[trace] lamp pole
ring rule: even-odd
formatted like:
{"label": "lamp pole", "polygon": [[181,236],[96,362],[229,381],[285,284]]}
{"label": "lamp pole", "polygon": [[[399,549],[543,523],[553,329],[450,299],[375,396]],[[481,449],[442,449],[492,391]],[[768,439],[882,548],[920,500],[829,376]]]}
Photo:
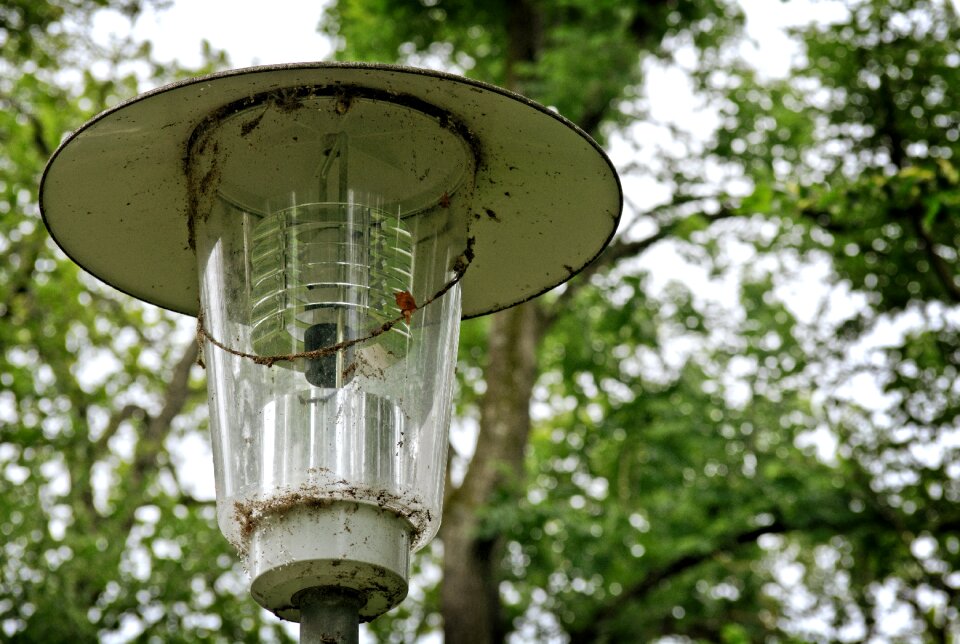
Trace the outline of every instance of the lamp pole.
{"label": "lamp pole", "polygon": [[359,620],[358,611],[359,599],[354,595],[331,589],[312,588],[302,592],[299,598],[300,616],[301,614],[300,639],[301,644],[357,644]]}

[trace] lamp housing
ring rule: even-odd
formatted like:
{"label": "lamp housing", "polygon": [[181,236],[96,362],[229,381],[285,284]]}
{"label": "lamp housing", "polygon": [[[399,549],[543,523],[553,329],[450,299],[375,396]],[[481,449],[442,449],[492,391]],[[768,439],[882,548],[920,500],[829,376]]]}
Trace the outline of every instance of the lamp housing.
{"label": "lamp housing", "polygon": [[246,558],[255,600],[282,617],[298,621],[305,591],[331,586],[358,598],[360,619],[371,619],[400,602],[406,593],[409,553],[427,543],[439,527],[459,319],[483,315],[529,300],[574,276],[600,253],[617,229],[623,199],[612,163],[591,138],[556,112],[506,90],[451,74],[388,65],[304,63],[234,70],[168,85],[103,112],[68,137],[49,161],[40,186],[41,213],[55,241],[77,264],[120,290],[167,309],[198,316],[208,380],[219,528]]}

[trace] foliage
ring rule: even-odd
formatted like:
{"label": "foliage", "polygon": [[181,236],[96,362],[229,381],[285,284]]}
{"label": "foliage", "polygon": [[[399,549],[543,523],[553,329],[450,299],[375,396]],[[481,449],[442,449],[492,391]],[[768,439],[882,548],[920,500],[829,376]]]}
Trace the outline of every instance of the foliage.
{"label": "foliage", "polygon": [[[706,148],[684,143],[685,158],[663,159],[658,178],[675,189],[672,202],[649,208],[647,238],[627,229],[597,266],[540,307],[543,317],[525,472],[509,474],[482,507],[476,543],[502,542],[497,580],[506,628],[526,640],[565,636],[575,641],[645,641],[668,635],[710,641],[897,639],[942,641],[958,635],[958,497],[956,351],[958,289],[957,128],[958,24],[949,3],[926,0],[851,0],[837,20],[795,28],[804,55],[786,79],[766,78],[740,59],[736,11],[714,3],[542,3],[369,2],[340,0],[330,10],[327,32],[340,38],[342,57],[444,66],[520,89],[597,133],[601,123],[617,124],[625,137],[652,125],[641,83],[652,59],[688,70],[702,100],[717,114],[719,127]],[[463,413],[479,420],[478,453],[484,446],[483,401],[487,327],[466,328],[461,351]],[[667,249],[704,273],[697,290],[686,280],[655,287],[643,259]],[[414,632],[387,617],[378,633]],[[733,287],[739,303],[731,305],[712,293]],[[736,181],[717,187],[715,168]],[[899,626],[887,619],[893,609],[907,616]]]}
{"label": "foliage", "polygon": [[[834,22],[802,24],[792,32],[803,53],[787,78],[766,78],[741,60],[743,18],[734,2],[340,0],[329,6],[322,28],[340,43],[339,57],[443,67],[525,92],[609,141],[636,145],[634,157],[642,160],[647,131],[667,131],[677,144],[652,162],[628,163],[626,184],[655,176],[673,194],[652,205],[629,193],[632,220],[600,261],[558,292],[531,304],[530,330],[496,353],[513,317],[471,321],[462,327],[457,433],[479,430],[473,455],[456,454],[442,538],[416,559],[414,595],[371,627],[382,641],[412,641],[463,617],[444,603],[441,577],[462,526],[474,553],[488,553],[493,563],[480,570],[496,604],[494,632],[522,640],[621,641],[949,641],[960,636],[960,442],[958,230],[960,99],[949,89],[960,85],[960,26],[949,3],[938,0],[849,0]],[[105,5],[135,16],[141,1],[61,0],[47,3],[7,2],[0,10],[0,105],[0,315],[0,629],[12,641],[94,640],[118,633],[165,641],[286,639],[286,633],[255,609],[207,500],[194,499],[182,481],[184,445],[197,445],[206,422],[192,344],[180,321],[93,283],[54,249],[39,220],[35,194],[41,168],[64,132],[142,87],[187,73],[152,62],[148,45],[122,42],[105,52],[84,35],[92,13]],[[657,65],[686,73],[704,107],[720,124],[709,141],[694,142],[674,124],[655,123],[644,82]],[[521,416],[491,418],[492,372],[534,370],[529,397],[519,396]],[[513,452],[490,450],[494,420],[513,429]],[[485,597],[468,607],[485,617]],[[519,359],[532,338],[533,362]],[[493,483],[476,494],[479,476]],[[685,277],[664,274],[681,264]]]}
{"label": "foliage", "polygon": [[451,2],[340,1],[328,7],[323,25],[325,32],[340,42],[338,57],[347,60],[395,61],[456,70],[482,80],[508,87],[552,107],[593,134],[598,135],[600,123],[617,117],[616,101],[633,96],[641,79],[640,53],[658,48],[659,43],[683,33],[709,50],[740,20],[734,5],[712,0],[685,3],[596,1],[528,2],[467,0]]}
{"label": "foliage", "polygon": [[[787,82],[768,88],[745,83],[729,96],[728,111],[739,115],[717,142],[745,155],[747,167],[767,166],[766,185],[757,184],[757,211],[787,215],[808,231],[803,251],[830,257],[831,281],[863,305],[833,324],[821,322],[813,355],[817,357],[824,419],[850,472],[848,485],[862,490],[855,507],[878,513],[878,525],[870,534],[844,540],[843,550],[851,554],[833,572],[850,574],[848,598],[822,587],[820,591],[858,607],[868,635],[881,629],[885,593],[913,616],[904,634],[936,640],[958,636],[959,556],[954,536],[960,521],[955,504],[960,497],[955,385],[960,234],[956,160],[960,106],[947,88],[958,82],[960,25],[950,3],[918,1],[851,2],[846,20],[804,31],[807,59]],[[796,135],[795,116],[779,118],[786,111],[805,115],[815,125]],[[771,144],[775,139],[792,140],[795,134],[803,146]],[[760,121],[773,136],[757,136]],[[789,90],[792,100],[775,102]]]}
{"label": "foliage", "polygon": [[[196,431],[205,424],[201,381],[193,366],[196,351],[178,319],[134,302],[87,277],[54,246],[38,216],[37,191],[41,170],[63,134],[104,108],[136,93],[141,84],[167,82],[188,72],[152,63],[148,46],[122,40],[108,51],[89,41],[86,27],[94,13],[108,2],[72,0],[60,2],[13,2],[0,7],[0,38],[4,43],[0,67],[0,219],[0,481],[0,533],[3,541],[0,565],[0,637],[6,641],[95,641],[112,633],[168,641],[283,639],[275,622],[266,622],[248,599],[241,569],[217,529],[212,502],[195,500],[178,480],[182,465],[177,446],[197,440]],[[112,8],[133,16],[141,2],[115,2]],[[212,53],[206,68],[225,62]]]}

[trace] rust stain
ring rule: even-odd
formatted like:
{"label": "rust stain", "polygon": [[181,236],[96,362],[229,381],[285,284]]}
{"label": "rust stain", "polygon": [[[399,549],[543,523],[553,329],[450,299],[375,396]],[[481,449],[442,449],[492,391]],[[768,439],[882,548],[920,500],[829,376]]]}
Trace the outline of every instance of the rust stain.
{"label": "rust stain", "polygon": [[399,291],[394,294],[397,306],[399,307],[407,324],[411,322],[412,313],[417,309],[417,305],[415,299],[409,291]]}

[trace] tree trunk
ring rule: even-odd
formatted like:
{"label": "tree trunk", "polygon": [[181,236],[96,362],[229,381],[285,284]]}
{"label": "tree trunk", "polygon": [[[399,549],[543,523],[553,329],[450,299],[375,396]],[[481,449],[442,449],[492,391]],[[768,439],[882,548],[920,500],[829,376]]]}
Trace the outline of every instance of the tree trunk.
{"label": "tree trunk", "polygon": [[[488,644],[502,641],[510,628],[502,614],[499,595],[500,567],[504,542],[498,535],[483,532],[480,515],[504,484],[518,489],[523,479],[524,456],[530,428],[530,402],[538,371],[536,350],[548,322],[535,300],[500,312],[493,316],[488,337],[487,365],[485,369],[486,391],[480,402],[480,429],[475,452],[462,485],[447,501],[441,532],[444,548],[443,580],[441,586],[441,610],[444,620],[445,642],[452,644]],[[523,92],[523,74],[517,64],[534,62],[538,55],[542,22],[538,8],[528,0],[516,0],[508,4],[505,29],[508,40],[505,83],[511,90]]]}
{"label": "tree trunk", "polygon": [[441,604],[446,642],[470,644],[501,642],[508,628],[501,614],[499,596],[500,562],[503,543],[499,536],[483,533],[479,511],[488,504],[502,486],[520,482],[523,477],[524,454],[530,427],[529,405],[537,374],[536,348],[542,335],[542,318],[535,303],[527,303],[496,314],[493,318],[488,337],[488,365],[485,371],[487,388],[480,404],[480,430],[476,450],[462,484],[452,495],[447,505],[441,534],[444,546],[444,563]]}

